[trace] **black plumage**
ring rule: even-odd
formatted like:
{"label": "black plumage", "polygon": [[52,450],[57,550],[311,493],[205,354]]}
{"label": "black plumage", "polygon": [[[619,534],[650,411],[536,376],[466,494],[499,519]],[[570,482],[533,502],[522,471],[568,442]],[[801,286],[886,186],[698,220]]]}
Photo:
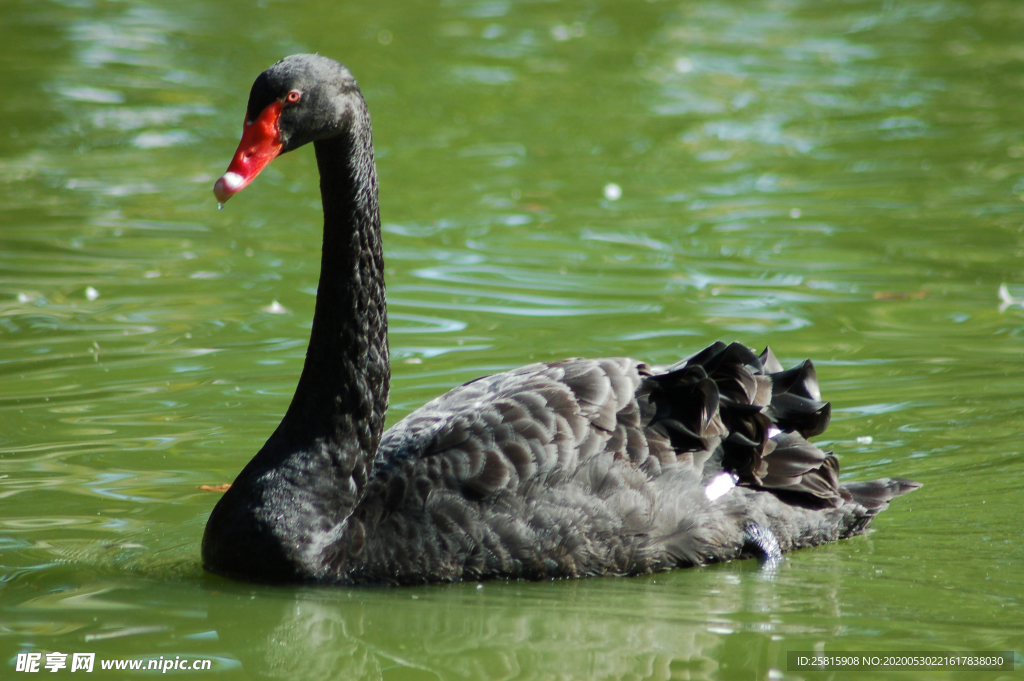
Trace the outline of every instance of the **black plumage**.
{"label": "black plumage", "polygon": [[[309,349],[296,393],[282,423],[221,499],[209,519],[203,541],[203,564],[208,570],[238,578],[269,582],[378,583],[402,584],[492,578],[534,579],[637,574],[756,555],[772,561],[777,553],[859,534],[892,498],[920,486],[909,480],[887,479],[840,485],[836,458],[807,441],[829,425],[830,405],[822,400],[810,360],[785,371],[769,349],[759,355],[742,345],[717,343],[670,367],[654,367],[628,358],[574,359],[533,365],[473,380],[429,402],[384,433],[389,374],[381,237],[369,115],[354,79],[341,64],[317,55],[295,55],[276,64],[258,77],[250,96],[248,122],[270,111],[280,152],[313,142],[320,171],[325,221],[320,283]],[[238,190],[225,190],[228,172],[216,188],[222,201]]]}

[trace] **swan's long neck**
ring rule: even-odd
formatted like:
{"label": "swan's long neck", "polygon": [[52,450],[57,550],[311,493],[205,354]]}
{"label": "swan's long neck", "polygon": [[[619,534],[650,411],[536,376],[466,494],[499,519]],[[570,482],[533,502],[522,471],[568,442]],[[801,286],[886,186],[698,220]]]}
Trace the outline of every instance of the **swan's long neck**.
{"label": "swan's long neck", "polygon": [[282,423],[282,429],[310,434],[342,453],[362,458],[367,465],[376,451],[383,429],[390,381],[384,278],[377,185],[369,120],[365,116],[354,116],[347,134],[314,143],[320,173],[324,223],[321,271],[312,330],[303,371],[292,403]]}
{"label": "swan's long neck", "polygon": [[310,341],[303,371],[290,406],[279,427],[238,477],[211,514],[203,540],[203,561],[206,569],[224,574],[269,581],[288,581],[315,578],[328,558],[324,552],[336,543],[364,489],[383,430],[390,380],[382,252],[377,187],[369,119],[362,98],[354,95],[340,135],[315,143],[324,213],[324,229],[320,280]]}

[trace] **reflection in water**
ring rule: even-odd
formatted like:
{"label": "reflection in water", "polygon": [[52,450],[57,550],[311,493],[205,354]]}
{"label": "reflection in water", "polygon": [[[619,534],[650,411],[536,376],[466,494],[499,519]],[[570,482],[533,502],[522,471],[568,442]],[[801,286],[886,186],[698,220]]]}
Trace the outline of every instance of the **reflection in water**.
{"label": "reflection in water", "polygon": [[[771,582],[754,578],[742,586],[734,573],[713,579],[719,588],[696,591],[685,586],[685,576],[661,577],[623,586],[601,583],[552,583],[540,585],[504,583],[443,588],[325,594],[322,590],[302,592],[281,601],[279,623],[262,634],[259,644],[249,637],[254,659],[242,662],[275,678],[338,678],[371,679],[394,678],[395,669],[402,670],[401,678],[429,679],[534,679],[555,678],[622,679],[719,678],[722,654],[744,644],[728,640],[733,634],[751,643],[745,632],[770,633],[775,627],[770,614],[776,609],[777,595]],[[739,612],[758,613],[756,623],[735,618]],[[749,651],[763,666],[768,651]]]}

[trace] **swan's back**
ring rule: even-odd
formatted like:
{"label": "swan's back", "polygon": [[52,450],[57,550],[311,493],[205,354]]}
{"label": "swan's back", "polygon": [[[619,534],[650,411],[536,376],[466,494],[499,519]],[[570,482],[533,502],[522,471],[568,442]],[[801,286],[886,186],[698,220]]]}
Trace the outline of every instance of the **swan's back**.
{"label": "swan's back", "polygon": [[761,531],[784,551],[860,533],[892,497],[918,486],[908,481],[882,480],[844,488],[838,484],[838,460],[805,440],[824,431],[830,416],[829,404],[821,401],[813,365],[807,361],[785,372],[768,350],[758,356],[742,345],[718,343],[668,368],[655,368],[628,358],[576,359],[533,365],[472,381],[422,406],[384,434],[364,496],[345,528],[346,540],[324,567],[342,581],[399,583],[504,577],[539,579],[604,574],[632,574],[730,559],[760,551],[753,539]]}

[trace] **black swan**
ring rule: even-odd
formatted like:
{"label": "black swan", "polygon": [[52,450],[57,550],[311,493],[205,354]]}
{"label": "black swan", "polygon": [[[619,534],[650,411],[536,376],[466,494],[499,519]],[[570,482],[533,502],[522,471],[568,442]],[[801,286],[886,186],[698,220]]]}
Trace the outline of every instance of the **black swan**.
{"label": "black swan", "polygon": [[407,584],[500,578],[542,579],[637,574],[754,556],[773,563],[786,551],[861,534],[891,499],[921,485],[898,478],[839,484],[837,459],[806,441],[824,431],[830,419],[830,403],[821,401],[815,371],[809,360],[785,371],[768,348],[759,356],[743,345],[717,343],[669,367],[656,367],[629,358],[575,359],[531,365],[470,381],[431,401],[384,433],[390,376],[378,194],[369,115],[356,81],[343,65],[319,55],[293,55],[265,70],[252,86],[241,143],[214,191],[221,204],[247,185],[275,156],[313,142],[320,175],[324,222],[321,272],[310,341],[295,395],[280,425],[218,502],[207,523],[201,550],[204,568],[229,577],[270,583]]}

